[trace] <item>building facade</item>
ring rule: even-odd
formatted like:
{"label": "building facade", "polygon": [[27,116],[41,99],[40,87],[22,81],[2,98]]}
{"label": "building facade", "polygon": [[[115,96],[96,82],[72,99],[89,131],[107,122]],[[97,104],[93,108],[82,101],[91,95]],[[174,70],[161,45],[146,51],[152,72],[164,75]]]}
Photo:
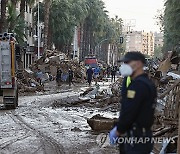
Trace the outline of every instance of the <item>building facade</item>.
{"label": "building facade", "polygon": [[[24,19],[26,23],[26,27],[24,32],[26,36],[26,38],[24,38],[24,42],[22,55],[22,59],[23,65],[25,69],[27,68],[33,63],[34,59],[34,52],[35,50],[33,34],[33,21],[32,8],[33,10],[32,6],[31,6],[26,3],[25,8],[25,17]],[[17,3],[16,10],[19,14],[20,12],[20,3],[21,2]]]}
{"label": "building facade", "polygon": [[132,31],[130,32],[125,32],[124,34],[126,42],[126,52],[134,51],[138,51],[143,53],[144,54],[151,56],[154,54],[154,34],[151,32],[147,33],[143,31]]}
{"label": "building facade", "polygon": [[[26,25],[25,32],[26,38],[24,38],[24,42],[22,58],[23,64],[25,69],[29,67],[37,57],[38,45],[37,41],[38,39],[38,33],[37,31],[38,27],[37,25],[33,25],[33,8],[40,2],[42,2],[42,0],[37,0],[34,5],[28,5],[28,3],[26,3],[25,10],[25,19]],[[39,26],[40,32],[40,50],[42,54],[43,40],[43,36],[44,38],[43,31],[44,26],[41,22]],[[20,2],[18,2],[16,8],[17,12],[21,13],[20,12]]]}
{"label": "building facade", "polygon": [[143,31],[142,34],[143,37],[141,38],[143,38],[142,43],[142,53],[147,55],[152,56],[154,55],[154,33],[150,32],[151,33],[147,33]]}
{"label": "building facade", "polygon": [[155,47],[163,47],[164,43],[164,38],[163,33],[156,33],[154,34],[155,40]]}
{"label": "building facade", "polygon": [[143,39],[142,32],[134,31],[130,32],[128,32],[124,33],[126,40],[126,52],[135,51],[142,51],[142,41]]}

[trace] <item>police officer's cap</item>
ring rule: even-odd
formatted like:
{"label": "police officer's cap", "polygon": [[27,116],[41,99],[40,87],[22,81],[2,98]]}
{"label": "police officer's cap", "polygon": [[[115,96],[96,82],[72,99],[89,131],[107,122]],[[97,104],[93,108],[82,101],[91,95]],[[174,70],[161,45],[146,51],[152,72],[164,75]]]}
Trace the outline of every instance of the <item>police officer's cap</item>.
{"label": "police officer's cap", "polygon": [[127,53],[126,54],[120,61],[120,62],[124,62],[127,63],[131,61],[141,61],[144,65],[146,62],[145,56],[141,53],[139,52],[129,52]]}

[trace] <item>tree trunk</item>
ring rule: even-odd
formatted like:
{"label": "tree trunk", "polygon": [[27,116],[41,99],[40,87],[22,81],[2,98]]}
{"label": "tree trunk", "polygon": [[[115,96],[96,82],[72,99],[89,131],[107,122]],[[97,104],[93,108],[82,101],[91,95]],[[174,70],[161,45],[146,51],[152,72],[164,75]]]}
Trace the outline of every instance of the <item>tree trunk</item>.
{"label": "tree trunk", "polygon": [[48,45],[48,32],[49,20],[50,12],[51,0],[45,0],[45,5],[44,16],[45,14],[44,21],[44,54],[46,54],[46,52]]}
{"label": "tree trunk", "polygon": [[52,41],[52,33],[51,26],[49,24],[48,30],[48,34],[47,47],[49,49],[51,49],[53,44]]}
{"label": "tree trunk", "polygon": [[25,0],[21,0],[20,7],[20,14],[23,20],[24,18],[25,20],[25,10],[26,4]]}
{"label": "tree trunk", "polygon": [[6,15],[6,8],[8,0],[7,2],[7,0],[3,0],[2,2],[1,0],[1,13],[0,26],[0,33],[2,33],[6,31],[7,29]]}
{"label": "tree trunk", "polygon": [[14,8],[16,8],[17,0],[11,0],[11,2]]}

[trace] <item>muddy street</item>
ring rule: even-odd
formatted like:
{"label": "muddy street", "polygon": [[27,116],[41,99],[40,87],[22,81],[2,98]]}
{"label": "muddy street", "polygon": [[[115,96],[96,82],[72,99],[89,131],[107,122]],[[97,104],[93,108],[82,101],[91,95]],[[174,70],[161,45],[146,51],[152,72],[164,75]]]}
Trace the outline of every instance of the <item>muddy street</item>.
{"label": "muddy street", "polygon": [[[112,112],[102,111],[98,108],[93,108],[89,106],[76,106],[66,105],[76,100],[86,87],[86,86],[82,87],[84,88],[76,87],[72,90],[68,90],[64,91],[54,94],[43,95],[37,96],[21,96],[19,99],[19,107],[15,110],[0,110],[0,153],[3,154],[50,154],[75,154],[73,153],[82,154],[105,154],[111,152],[118,153],[117,148],[111,147],[110,146],[102,147],[97,141],[97,136],[101,133],[92,131],[90,127],[87,122],[87,119],[92,117],[93,115],[100,114],[107,117],[118,117],[118,112]],[[101,87],[107,88],[108,83],[104,83]],[[59,104],[55,108],[53,104]]]}

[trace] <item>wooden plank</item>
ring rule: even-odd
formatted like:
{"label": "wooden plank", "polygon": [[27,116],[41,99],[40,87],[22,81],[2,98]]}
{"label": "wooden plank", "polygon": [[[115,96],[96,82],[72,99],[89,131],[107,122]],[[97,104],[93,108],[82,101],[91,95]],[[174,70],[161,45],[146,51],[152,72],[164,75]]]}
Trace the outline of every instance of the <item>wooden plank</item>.
{"label": "wooden plank", "polygon": [[158,96],[159,99],[161,99],[165,97],[168,93],[180,83],[180,79],[176,80],[174,84],[165,91],[165,92]]}

